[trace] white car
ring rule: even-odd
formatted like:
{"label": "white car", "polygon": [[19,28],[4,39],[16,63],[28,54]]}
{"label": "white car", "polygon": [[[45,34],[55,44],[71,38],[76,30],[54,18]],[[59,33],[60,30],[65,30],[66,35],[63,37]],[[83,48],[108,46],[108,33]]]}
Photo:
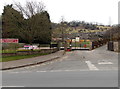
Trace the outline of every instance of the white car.
{"label": "white car", "polygon": [[25,45],[24,48],[27,49],[38,49],[38,46],[34,45]]}

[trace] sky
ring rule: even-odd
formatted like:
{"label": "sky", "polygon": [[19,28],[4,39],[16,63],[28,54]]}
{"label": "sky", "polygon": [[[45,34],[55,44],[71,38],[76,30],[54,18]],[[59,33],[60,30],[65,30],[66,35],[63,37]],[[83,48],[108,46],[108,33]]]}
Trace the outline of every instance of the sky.
{"label": "sky", "polygon": [[14,3],[14,1],[16,2],[20,2],[24,7],[26,1],[35,1],[40,2],[42,1],[46,7],[46,9],[50,15],[50,18],[52,22],[59,23],[61,21],[61,17],[63,16],[66,22],[67,21],[74,21],[72,20],[78,21],[93,22],[91,23],[98,22],[100,24],[108,25],[113,24],[118,24],[118,3],[120,0],[5,0],[0,0],[0,15],[3,11],[3,9],[5,5]]}

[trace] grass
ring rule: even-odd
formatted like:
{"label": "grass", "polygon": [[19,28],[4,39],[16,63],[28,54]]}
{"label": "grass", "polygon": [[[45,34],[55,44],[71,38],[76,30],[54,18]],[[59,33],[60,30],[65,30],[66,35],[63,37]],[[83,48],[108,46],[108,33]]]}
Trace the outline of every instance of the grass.
{"label": "grass", "polygon": [[35,57],[43,55],[48,55],[50,53],[37,53],[39,54],[26,55],[22,55],[10,56],[3,56],[0,60],[0,62],[6,62],[16,60],[22,59]]}
{"label": "grass", "polygon": [[[13,50],[7,49],[9,50],[0,50],[0,53],[17,53],[17,51],[32,51],[30,49],[25,49],[17,50]],[[33,51],[40,51],[40,49],[34,49]]]}

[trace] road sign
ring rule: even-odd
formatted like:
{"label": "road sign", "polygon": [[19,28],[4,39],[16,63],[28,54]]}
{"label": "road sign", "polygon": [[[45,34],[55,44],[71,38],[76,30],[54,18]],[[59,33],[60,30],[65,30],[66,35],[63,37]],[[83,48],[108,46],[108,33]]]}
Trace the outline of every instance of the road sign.
{"label": "road sign", "polygon": [[17,39],[0,39],[0,43],[18,43],[20,41]]}
{"label": "road sign", "polygon": [[72,42],[75,42],[75,39],[72,39]]}
{"label": "road sign", "polygon": [[79,37],[76,37],[76,42],[79,42]]}

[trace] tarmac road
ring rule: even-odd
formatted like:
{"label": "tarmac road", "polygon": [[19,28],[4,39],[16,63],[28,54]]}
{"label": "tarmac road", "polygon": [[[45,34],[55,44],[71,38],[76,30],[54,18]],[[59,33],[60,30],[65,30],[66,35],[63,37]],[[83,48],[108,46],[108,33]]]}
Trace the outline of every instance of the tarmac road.
{"label": "tarmac road", "polygon": [[116,87],[118,86],[117,82],[118,84],[117,77],[117,71],[75,71],[73,72],[70,71],[66,72],[35,72],[27,73],[29,72],[25,73],[6,73],[2,76],[4,76],[3,79],[3,86],[14,86],[18,87],[16,86],[23,87]]}
{"label": "tarmac road", "polygon": [[39,65],[31,66],[23,68],[15,69],[13,70],[3,71],[3,86],[7,86],[32,87],[117,87],[118,85],[118,53],[113,52],[109,51],[106,50],[106,46],[103,46],[101,47],[91,51],[82,51],[76,50],[78,51],[67,52],[63,57],[51,62],[49,62]]}

